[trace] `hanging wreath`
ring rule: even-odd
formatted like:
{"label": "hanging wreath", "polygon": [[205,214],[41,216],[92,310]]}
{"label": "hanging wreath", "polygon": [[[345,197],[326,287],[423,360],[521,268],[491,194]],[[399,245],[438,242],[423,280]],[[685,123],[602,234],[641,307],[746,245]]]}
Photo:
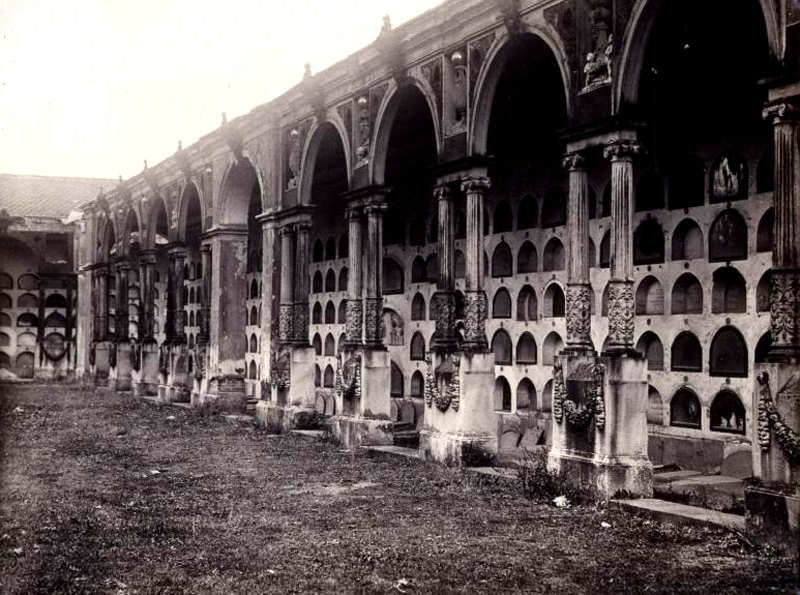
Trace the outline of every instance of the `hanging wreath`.
{"label": "hanging wreath", "polygon": [[361,399],[361,386],[360,359],[354,358],[344,365],[349,366],[352,360],[353,376],[349,383],[345,382],[342,372],[342,368],[341,363],[337,361],[337,365],[334,382],[334,392],[336,396],[345,399]]}
{"label": "hanging wreath", "polygon": [[426,358],[427,365],[424,394],[426,403],[429,407],[435,403],[437,408],[441,411],[446,411],[450,406],[454,411],[458,411],[460,404],[460,386],[459,373],[460,361],[457,356],[453,356],[452,363],[453,367],[450,380],[446,386],[443,394],[438,390],[430,356]]}
{"label": "hanging wreath", "polygon": [[593,364],[591,373],[592,379],[592,385],[587,394],[587,398],[583,408],[579,412],[575,402],[566,398],[566,390],[563,377],[563,367],[560,361],[554,365],[553,414],[557,422],[561,424],[565,416],[567,422],[573,429],[584,429],[595,415],[595,424],[597,429],[603,430],[605,426],[604,378],[604,366],[600,364]]}
{"label": "hanging wreath", "polygon": [[774,403],[771,394],[769,382],[769,375],[765,370],[757,375],[759,386],[758,419],[758,436],[762,452],[768,452],[771,446],[770,427],[774,431],[777,442],[791,461],[800,461],[800,436],[787,426]]}

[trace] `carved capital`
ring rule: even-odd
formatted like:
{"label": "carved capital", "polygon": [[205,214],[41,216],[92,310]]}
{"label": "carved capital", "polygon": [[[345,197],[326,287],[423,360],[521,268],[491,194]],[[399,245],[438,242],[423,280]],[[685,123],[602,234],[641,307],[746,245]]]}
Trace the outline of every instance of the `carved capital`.
{"label": "carved capital", "polygon": [[363,217],[363,213],[361,207],[347,207],[345,211],[345,217],[347,221],[360,221]]}
{"label": "carved capital", "polygon": [[568,284],[566,295],[566,318],[567,346],[575,348],[590,348],[592,343],[590,334],[591,328],[591,315],[592,289],[590,284]]}
{"label": "carved capital", "polygon": [[388,204],[381,202],[372,202],[363,209],[368,217],[382,217],[388,208]]}
{"label": "carved capital", "polygon": [[469,350],[479,350],[485,348],[487,344],[485,329],[485,325],[487,309],[487,300],[486,295],[483,291],[467,290],[464,296],[465,347]]}
{"label": "carved capital", "polygon": [[767,103],[763,109],[762,114],[763,119],[771,122],[775,125],[780,123],[789,122],[797,123],[800,119],[800,108],[796,105],[784,99]]}
{"label": "carved capital", "polygon": [[491,180],[487,177],[468,177],[461,180],[461,190],[467,194],[474,193],[484,194],[491,186]]}
{"label": "carved capital", "polygon": [[619,140],[607,144],[603,151],[604,158],[609,159],[612,161],[625,160],[631,160],[642,153],[641,145],[637,142],[625,140]]}
{"label": "carved capital", "polygon": [[585,169],[586,161],[585,157],[579,152],[571,152],[564,155],[562,162],[563,167],[568,171],[581,170]]}
{"label": "carved capital", "polygon": [[454,193],[452,188],[447,184],[440,184],[434,188],[434,197],[439,201],[452,201],[454,198]]}
{"label": "carved capital", "polygon": [[632,348],[633,344],[635,308],[633,285],[632,281],[622,280],[612,280],[609,284],[608,298],[609,344],[609,350],[623,350]]}

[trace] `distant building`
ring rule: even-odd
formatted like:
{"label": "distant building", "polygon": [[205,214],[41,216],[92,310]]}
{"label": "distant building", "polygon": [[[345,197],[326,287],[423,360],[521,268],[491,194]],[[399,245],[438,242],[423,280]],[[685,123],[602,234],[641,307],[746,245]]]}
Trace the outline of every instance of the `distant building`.
{"label": "distant building", "polygon": [[50,177],[0,174],[0,370],[2,375],[26,378],[68,378],[73,376],[78,365],[77,344],[79,333],[77,329],[77,268],[80,264],[79,242],[82,236],[82,213],[79,206],[95,197],[102,186],[108,187],[117,181],[106,179]]}

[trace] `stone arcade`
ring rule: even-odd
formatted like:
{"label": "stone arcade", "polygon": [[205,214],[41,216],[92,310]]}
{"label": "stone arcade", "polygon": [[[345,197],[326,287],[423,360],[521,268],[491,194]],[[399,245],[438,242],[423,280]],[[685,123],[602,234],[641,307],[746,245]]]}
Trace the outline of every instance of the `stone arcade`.
{"label": "stone arcade", "polygon": [[[593,483],[603,492],[650,493],[652,463],[675,463],[690,469],[797,482],[797,459],[774,463],[790,442],[761,443],[776,433],[796,438],[798,332],[799,218],[798,127],[800,14],[795,3],[766,0],[690,3],[659,0],[525,1],[449,1],[394,30],[387,21],[374,43],[321,73],[307,73],[297,87],[212,132],[86,205],[90,280],[80,288],[94,315],[81,321],[92,338],[82,354],[98,384],[233,410],[254,406],[262,423],[283,428],[306,424],[315,411],[329,417],[334,432],[349,444],[414,444],[438,460],[458,462],[466,444],[516,457],[522,449],[551,444],[550,464]],[[759,390],[768,381],[777,403],[767,429],[759,428]]]}

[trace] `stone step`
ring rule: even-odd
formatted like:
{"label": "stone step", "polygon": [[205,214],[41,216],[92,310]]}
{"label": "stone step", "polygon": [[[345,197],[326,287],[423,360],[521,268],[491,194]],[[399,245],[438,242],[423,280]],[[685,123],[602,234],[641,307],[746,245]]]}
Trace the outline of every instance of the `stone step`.
{"label": "stone step", "polygon": [[723,528],[743,532],[745,528],[745,516],[719,512],[707,509],[652,498],[648,499],[612,500],[611,505],[625,511],[647,516],[655,520],[677,524],[688,524]]}
{"label": "stone step", "polygon": [[401,447],[415,449],[419,448],[419,432],[415,430],[406,430],[404,431],[395,431],[393,434],[393,445]]}

